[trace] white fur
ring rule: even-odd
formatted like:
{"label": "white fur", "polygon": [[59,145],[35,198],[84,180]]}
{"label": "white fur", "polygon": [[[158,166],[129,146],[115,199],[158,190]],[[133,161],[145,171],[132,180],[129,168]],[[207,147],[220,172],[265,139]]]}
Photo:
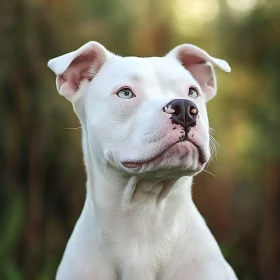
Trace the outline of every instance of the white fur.
{"label": "white fur", "polygon": [[[182,53],[194,53],[205,61],[205,68],[211,66],[202,76],[196,67],[190,68],[182,63],[176,52],[184,47],[177,47],[165,57],[138,58],[134,57],[120,57],[108,52],[104,47],[92,41],[76,51],[50,61],[49,66],[58,76],[58,91],[71,101],[83,127],[83,151],[87,174],[87,195],[82,213],[69,240],[56,276],[56,280],[184,280],[232,280],[237,279],[233,271],[223,257],[215,240],[193,202],[191,194],[192,177],[201,171],[210,157],[208,123],[205,101],[213,97],[216,91],[216,83],[207,83],[211,79],[216,79],[211,62],[226,71],[230,71],[228,64],[224,61],[212,58],[205,52],[191,45],[182,45],[187,49]],[[184,131],[180,125],[171,123],[170,117],[173,110],[165,112],[161,109],[174,99],[187,99],[195,103],[199,111],[197,122],[188,134],[188,141],[175,144]],[[85,60],[71,62],[85,52],[92,52],[88,62],[88,73],[93,65],[99,65],[91,76],[85,75]],[[130,88],[137,97],[128,100],[120,98],[116,93],[124,86]],[[192,86],[196,87],[200,95],[195,100],[188,96],[188,89]],[[189,141],[195,143],[204,151],[205,161],[200,163],[197,147]],[[211,87],[209,97],[205,85]],[[79,83],[78,91],[74,86]],[[188,62],[188,56],[183,59]],[[60,75],[66,75],[63,80]],[[67,92],[62,90],[67,87]],[[126,163],[132,164],[133,168]]]}

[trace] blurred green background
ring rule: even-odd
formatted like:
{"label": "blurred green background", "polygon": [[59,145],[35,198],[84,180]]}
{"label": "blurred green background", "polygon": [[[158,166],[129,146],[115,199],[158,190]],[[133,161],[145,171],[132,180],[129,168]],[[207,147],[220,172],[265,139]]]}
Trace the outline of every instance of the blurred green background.
{"label": "blurred green background", "polygon": [[81,133],[79,129],[64,129],[78,127],[79,123],[72,111],[71,104],[57,94],[55,86],[55,78],[46,65],[49,59],[73,50],[90,40],[98,41],[115,53],[123,55],[152,56],[162,56],[178,44],[187,43],[196,44],[214,56],[226,59],[232,67],[231,75],[217,71],[219,88],[217,97],[208,104],[210,124],[217,132],[213,134],[221,146],[217,157],[207,169],[216,176],[204,172],[195,178],[194,199],[219,243],[226,258],[233,267],[241,280],[259,279],[272,280],[280,279],[280,0],[274,0],[106,0],[2,0],[0,6],[0,227],[0,280],[42,280],[53,279],[67,241],[83,206],[85,194],[85,175],[80,144]]}

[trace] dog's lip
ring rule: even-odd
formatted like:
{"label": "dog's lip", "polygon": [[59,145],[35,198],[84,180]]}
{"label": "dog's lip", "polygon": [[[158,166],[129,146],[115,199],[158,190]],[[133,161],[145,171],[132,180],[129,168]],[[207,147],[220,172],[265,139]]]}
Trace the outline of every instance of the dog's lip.
{"label": "dog's lip", "polygon": [[199,156],[199,162],[203,164],[207,162],[206,156],[204,151],[203,150],[201,146],[193,141],[188,140],[186,140],[190,142],[197,148]]}
{"label": "dog's lip", "polygon": [[153,161],[158,158],[169,149],[175,145],[179,143],[181,143],[187,141],[191,143],[197,148],[199,156],[199,160],[202,164],[206,163],[207,160],[206,159],[205,154],[202,149],[201,146],[194,142],[189,140],[190,139],[182,139],[184,140],[180,140],[172,144],[155,156],[141,161],[136,161],[138,160],[132,161],[128,160],[128,161],[121,162],[123,166],[130,169],[137,168],[145,164],[147,164]]}
{"label": "dog's lip", "polygon": [[144,160],[140,161],[134,160],[136,161],[128,161],[122,162],[123,165],[128,168],[136,168],[145,164],[147,164],[151,162],[159,157],[166,151],[176,144],[180,142],[181,141],[178,141],[172,144],[155,156],[148,158]]}

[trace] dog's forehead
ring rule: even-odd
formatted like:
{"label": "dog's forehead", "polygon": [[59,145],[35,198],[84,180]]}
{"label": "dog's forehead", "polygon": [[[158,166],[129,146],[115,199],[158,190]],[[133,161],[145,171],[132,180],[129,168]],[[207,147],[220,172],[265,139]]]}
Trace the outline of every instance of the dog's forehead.
{"label": "dog's forehead", "polygon": [[173,59],[166,57],[144,57],[146,58],[138,57],[121,57],[117,56],[109,62],[111,75],[122,78],[124,77],[128,77],[132,79],[140,81],[143,80],[156,80],[159,82],[193,82],[195,81],[193,77],[190,72],[183,67],[179,62]]}

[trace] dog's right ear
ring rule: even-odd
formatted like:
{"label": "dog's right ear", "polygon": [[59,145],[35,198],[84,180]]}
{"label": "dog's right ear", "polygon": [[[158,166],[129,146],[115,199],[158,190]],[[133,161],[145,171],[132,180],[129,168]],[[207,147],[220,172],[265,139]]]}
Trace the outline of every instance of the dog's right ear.
{"label": "dog's right ear", "polygon": [[209,101],[211,99],[216,95],[217,89],[216,76],[214,71],[213,66],[214,65],[218,67],[222,70],[226,72],[231,72],[231,69],[229,65],[226,61],[211,56],[206,52],[196,46],[189,44],[184,44],[176,47],[167,54],[167,57],[175,58],[185,69],[189,71],[199,84],[203,92],[205,97],[205,101]]}
{"label": "dog's right ear", "polygon": [[48,67],[57,75],[56,82],[57,89],[60,94],[65,97],[72,102],[73,102],[80,98],[83,92],[79,91],[82,82],[89,83],[94,77],[108,58],[112,54],[108,51],[100,44],[96,42],[92,41],[84,45],[77,50],[58,57],[50,60],[48,63]]}

